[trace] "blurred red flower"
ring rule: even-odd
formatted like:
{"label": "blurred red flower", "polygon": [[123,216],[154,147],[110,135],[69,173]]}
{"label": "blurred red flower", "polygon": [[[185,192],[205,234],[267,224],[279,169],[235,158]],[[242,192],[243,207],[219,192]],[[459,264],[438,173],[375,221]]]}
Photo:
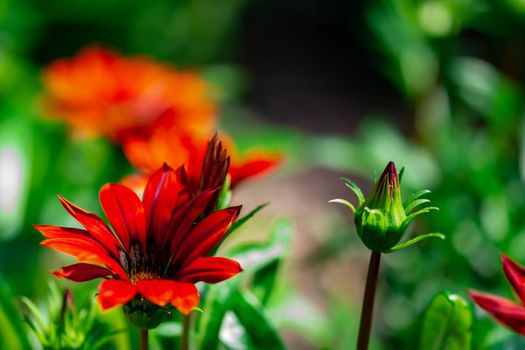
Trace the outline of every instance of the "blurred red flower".
{"label": "blurred red flower", "polygon": [[[133,166],[144,173],[125,178],[124,183],[138,187],[145,182],[145,177],[164,163],[173,164],[184,164],[191,182],[195,184],[201,171],[201,165],[205,157],[208,137],[189,133],[178,127],[173,110],[168,110],[161,115],[150,129],[129,136],[123,143],[124,153]],[[223,133],[219,137],[231,156],[229,171],[231,178],[230,187],[234,187],[244,180],[270,171],[280,163],[282,158],[279,154],[272,153],[265,150],[253,150],[245,155],[239,155],[232,139]]]}
{"label": "blurred red flower", "polygon": [[207,85],[198,74],[192,72],[177,70],[173,67],[142,56],[123,57],[107,49],[95,46],[84,49],[72,58],[60,59],[53,62],[43,71],[43,81],[46,91],[44,98],[44,106],[48,115],[65,121],[78,136],[85,137],[101,135],[120,142],[131,131],[147,126],[168,108],[172,109],[176,123],[186,131],[206,136],[215,129],[215,106],[208,97]]}
{"label": "blurred red flower", "polygon": [[514,291],[520,300],[520,305],[507,299],[489,294],[471,290],[469,294],[476,304],[492,315],[501,323],[509,327],[518,333],[525,335],[525,268],[506,256],[502,254],[501,257],[503,271],[507,279],[510,283]]}
{"label": "blurred red flower", "polygon": [[45,225],[34,225],[46,238],[41,244],[77,258],[78,262],[53,273],[58,277],[80,282],[100,278],[106,278],[99,286],[98,301],[103,310],[128,303],[138,295],[161,307],[170,303],[184,314],[188,314],[199,302],[199,294],[193,283],[201,281],[212,283],[223,281],[243,271],[237,262],[226,258],[207,256],[215,247],[220,244],[239,214],[240,206],[220,210],[208,213],[225,178],[229,160],[220,143],[212,140],[203,165],[199,190],[192,189],[183,167],[175,170],[165,164],[148,178],[142,200],[128,187],[118,184],[106,184],[100,191],[100,202],[113,231],[97,215],[79,208],[59,195],[62,206],[86,229],[78,229]]}

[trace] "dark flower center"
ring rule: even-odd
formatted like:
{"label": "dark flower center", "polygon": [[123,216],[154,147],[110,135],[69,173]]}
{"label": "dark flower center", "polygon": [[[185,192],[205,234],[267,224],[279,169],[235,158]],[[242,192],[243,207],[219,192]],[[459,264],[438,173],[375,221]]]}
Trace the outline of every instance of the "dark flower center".
{"label": "dark flower center", "polygon": [[138,272],[140,273],[133,274],[130,276],[129,276],[131,284],[136,284],[138,281],[150,279],[160,279],[160,276],[154,273],[150,272]]}
{"label": "dark flower center", "polygon": [[166,274],[167,270],[167,266],[169,263],[167,255],[154,250],[145,254],[142,245],[136,242],[131,245],[129,252],[120,251],[120,264],[124,269],[131,283],[135,284],[138,281],[146,279],[162,279]]}

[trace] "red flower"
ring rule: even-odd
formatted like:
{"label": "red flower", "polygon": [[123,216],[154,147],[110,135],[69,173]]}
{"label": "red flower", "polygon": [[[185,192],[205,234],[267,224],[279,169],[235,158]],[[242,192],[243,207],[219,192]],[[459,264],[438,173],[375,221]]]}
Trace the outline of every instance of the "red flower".
{"label": "red flower", "polygon": [[520,300],[520,304],[515,303],[507,299],[473,290],[469,291],[469,294],[476,304],[495,317],[498,321],[514,330],[518,333],[525,335],[525,268],[501,253],[501,257],[503,272],[510,283],[514,291]]}
{"label": "red flower", "polygon": [[[128,159],[134,167],[144,172],[145,175],[139,174],[126,179],[124,183],[140,185],[142,177],[152,172],[165,162],[169,164],[184,164],[189,177],[192,181],[199,181],[201,166],[206,154],[208,137],[189,133],[180,129],[174,121],[174,115],[172,110],[168,110],[160,116],[152,127],[147,130],[143,130],[127,137],[123,144],[124,151]],[[243,156],[237,154],[234,142],[229,137],[222,133],[220,139],[231,156],[229,171],[231,178],[230,186],[233,188],[245,179],[270,171],[281,162],[281,156],[262,150],[255,150]]]}
{"label": "red flower", "polygon": [[114,140],[121,141],[131,132],[149,125],[164,111],[169,108],[173,110],[176,124],[189,132],[207,136],[215,127],[216,120],[214,103],[210,100],[208,86],[198,74],[192,72],[177,70],[173,67],[142,56],[123,57],[107,49],[96,47],[89,47],[79,52],[74,58],[55,60],[43,71],[43,81],[46,91],[44,102],[48,115],[65,121],[80,136],[104,136]]}
{"label": "red flower", "polygon": [[79,208],[59,195],[62,205],[85,229],[80,229],[42,225],[35,226],[46,238],[41,244],[77,258],[78,262],[53,273],[58,277],[80,282],[100,278],[106,278],[99,286],[98,301],[103,310],[127,304],[135,298],[148,301],[160,307],[170,304],[187,315],[199,302],[199,294],[193,283],[201,281],[212,283],[223,281],[243,271],[237,262],[223,257],[207,256],[223,239],[238,216],[241,207],[233,207],[202,215],[217,192],[217,187],[206,189],[194,195],[188,190],[184,167],[174,170],[165,164],[149,177],[142,200],[130,188],[117,184],[106,184],[100,191],[100,202],[113,231],[97,215]]}

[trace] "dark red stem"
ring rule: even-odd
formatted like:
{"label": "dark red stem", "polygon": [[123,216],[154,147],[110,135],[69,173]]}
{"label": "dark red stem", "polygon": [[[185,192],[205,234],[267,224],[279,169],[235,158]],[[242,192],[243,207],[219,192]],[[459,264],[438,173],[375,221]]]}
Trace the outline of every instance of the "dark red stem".
{"label": "dark red stem", "polygon": [[140,350],[148,350],[148,330],[146,329],[140,329]]}
{"label": "dark red stem", "polygon": [[372,251],[371,253],[367,277],[367,280],[364,294],[362,307],[360,325],[356,350],[368,350],[373,314],[373,308],[380,264],[381,252]]}

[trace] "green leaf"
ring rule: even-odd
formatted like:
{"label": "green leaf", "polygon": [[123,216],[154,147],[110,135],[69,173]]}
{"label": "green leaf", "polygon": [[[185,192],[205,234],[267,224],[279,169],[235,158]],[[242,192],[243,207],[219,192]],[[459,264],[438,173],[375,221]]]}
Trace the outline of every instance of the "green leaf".
{"label": "green leaf", "polygon": [[211,256],[215,255],[221,244],[235,231],[239,228],[256,214],[270,203],[265,203],[258,206],[250,212],[243,217],[235,221],[232,225],[229,232],[224,236],[222,240],[209,254]]}
{"label": "green leaf", "polygon": [[409,207],[413,201],[424,195],[431,193],[431,191],[429,190],[420,190],[422,191],[418,191],[410,195],[409,198],[407,198],[403,204],[403,208],[404,207],[406,212],[408,212],[407,207]]}
{"label": "green leaf", "polygon": [[220,284],[210,286],[206,295],[205,303],[203,307],[203,312],[198,319],[197,328],[197,337],[198,349],[214,350],[219,348],[219,336],[224,317],[231,306],[231,297],[236,289],[238,288],[239,278],[236,277]]}
{"label": "green leaf", "polygon": [[264,203],[258,206],[246,215],[235,222],[233,224],[228,234],[229,235],[239,228],[261,210],[266,207],[270,203]]}
{"label": "green leaf", "polygon": [[385,253],[391,253],[408,247],[422,240],[429,238],[434,238],[445,239],[444,235],[440,233],[429,233],[425,234],[419,235],[418,236],[403,243],[398,244],[395,246],[386,251]]}
{"label": "green leaf", "polygon": [[403,177],[403,176],[405,172],[405,167],[403,166],[400,170],[398,174],[398,179],[400,184],[401,184]]}
{"label": "green leaf", "polygon": [[239,262],[243,268],[244,272],[240,276],[247,276],[269,265],[287,254],[289,247],[292,230],[292,225],[287,219],[280,219],[275,223],[271,229],[270,239],[268,243],[248,243],[231,249],[226,255],[226,256]]}
{"label": "green leaf", "polygon": [[343,178],[345,177],[341,178],[345,183],[347,187],[351,189],[356,195],[357,196],[359,205],[361,205],[365,200],[364,196],[361,190],[357,185],[357,184],[347,178]]}
{"label": "green leaf", "polygon": [[402,228],[405,232],[408,226],[417,216],[422,214],[427,213],[434,210],[439,211],[439,208],[437,207],[425,207],[411,214],[406,217],[402,224],[403,228]]}
{"label": "green leaf", "polygon": [[28,339],[22,326],[22,318],[12,302],[13,298],[6,284],[0,279],[0,348],[13,350],[24,349],[30,349],[31,347]]}
{"label": "green leaf", "polygon": [[423,199],[417,199],[409,203],[404,209],[406,213],[410,213],[412,210],[421,205],[426,203],[430,203],[430,200],[425,198],[421,198]]}
{"label": "green leaf", "polygon": [[266,305],[269,301],[274,291],[276,284],[280,268],[285,257],[289,256],[291,245],[291,239],[293,231],[291,222],[283,219],[276,222],[271,229],[269,247],[278,247],[277,251],[280,253],[271,262],[255,271],[252,281],[252,290],[259,299],[263,305]]}
{"label": "green leaf", "polygon": [[197,349],[215,350],[219,348],[220,343],[219,338],[221,328],[226,316],[232,309],[241,283],[251,282],[261,297],[267,299],[272,292],[281,259],[287,255],[290,247],[290,240],[292,232],[291,225],[288,220],[281,219],[276,222],[271,231],[269,243],[247,243],[229,250],[225,255],[239,262],[243,268],[243,272],[237,276],[218,285],[210,285],[206,287],[206,292],[202,293],[204,297],[203,312],[198,319],[197,326]]}
{"label": "green leaf", "polygon": [[471,309],[466,301],[458,295],[442,292],[435,296],[428,307],[424,315],[420,345],[418,349],[423,350],[470,350],[472,327],[472,313]]}
{"label": "green leaf", "polygon": [[[256,297],[248,292],[237,292],[233,295],[232,310],[237,317],[239,322],[246,332],[247,338],[249,338],[249,345],[246,349],[272,349],[274,350],[285,349],[285,346],[276,330],[265,315],[263,305],[258,301]],[[222,333],[229,330],[225,329],[221,329],[221,338],[224,339]]]}
{"label": "green leaf", "polygon": [[37,307],[32,301],[25,297],[22,297],[22,303],[27,307],[30,312],[31,315],[35,321],[35,325],[42,330],[47,330],[47,323],[44,319],[43,315]]}
{"label": "green leaf", "polygon": [[224,209],[230,206],[231,198],[232,194],[230,190],[230,188],[231,178],[228,174],[223,185],[220,192],[218,199],[216,210],[219,210]]}

